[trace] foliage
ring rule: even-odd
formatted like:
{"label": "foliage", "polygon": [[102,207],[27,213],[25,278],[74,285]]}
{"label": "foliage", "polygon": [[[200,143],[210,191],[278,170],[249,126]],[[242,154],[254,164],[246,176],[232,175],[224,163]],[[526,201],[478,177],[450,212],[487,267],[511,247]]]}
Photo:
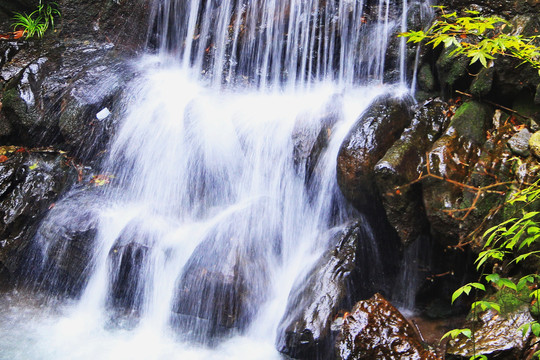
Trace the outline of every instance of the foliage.
{"label": "foliage", "polygon": [[[517,211],[518,215],[499,224],[487,230],[484,234],[485,243],[484,249],[476,258],[477,270],[481,271],[491,262],[506,263],[508,267],[529,259],[540,258],[540,250],[538,250],[540,243],[540,211],[530,211],[528,206],[540,200],[540,179],[537,182],[516,193],[507,203],[511,205],[520,205]],[[502,309],[511,310],[513,304],[529,303],[531,307],[531,312],[536,315],[540,314],[540,275],[536,273],[527,274],[518,279],[504,277],[496,272],[481,275],[486,284],[490,284],[495,291],[494,301],[481,300],[473,302],[470,309],[473,314],[491,309],[500,313]],[[452,303],[463,294],[469,295],[472,289],[486,291],[486,286],[480,282],[474,282],[465,285],[456,290],[452,297]],[[446,333],[441,339],[463,335],[474,341],[473,332],[469,329],[456,329]],[[523,336],[528,335],[530,330],[535,336],[540,336],[540,324],[534,321],[522,327]],[[480,355],[475,354],[471,359],[478,359]],[[540,358],[540,350],[534,355]]]}
{"label": "foliage", "polygon": [[457,12],[446,13],[443,6],[436,6],[440,11],[439,17],[428,30],[406,32],[399,35],[408,38],[408,42],[418,43],[425,41],[434,48],[442,44],[447,48],[453,47],[451,55],[464,55],[471,59],[470,64],[480,62],[484,67],[488,67],[488,60],[495,59],[496,55],[510,56],[521,60],[522,64],[527,63],[540,72],[540,47],[538,46],[539,36],[526,37],[519,34],[511,34],[511,24],[503,18],[495,16],[486,17],[480,16],[480,12],[469,10],[465,12],[470,16],[458,16]]}
{"label": "foliage", "polygon": [[15,22],[11,25],[15,29],[22,28],[26,35],[26,39],[36,36],[40,38],[45,34],[49,27],[54,28],[55,17],[59,17],[61,15],[56,2],[44,3],[40,0],[39,4],[36,10],[29,14],[24,13],[24,14],[16,12],[13,18]]}

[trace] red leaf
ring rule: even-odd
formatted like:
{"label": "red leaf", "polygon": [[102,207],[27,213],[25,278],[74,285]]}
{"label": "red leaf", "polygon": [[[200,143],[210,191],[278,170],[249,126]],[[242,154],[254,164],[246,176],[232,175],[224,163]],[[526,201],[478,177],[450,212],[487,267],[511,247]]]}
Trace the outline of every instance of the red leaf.
{"label": "red leaf", "polygon": [[0,163],[2,163],[8,160],[8,157],[4,155],[1,155],[0,158]]}

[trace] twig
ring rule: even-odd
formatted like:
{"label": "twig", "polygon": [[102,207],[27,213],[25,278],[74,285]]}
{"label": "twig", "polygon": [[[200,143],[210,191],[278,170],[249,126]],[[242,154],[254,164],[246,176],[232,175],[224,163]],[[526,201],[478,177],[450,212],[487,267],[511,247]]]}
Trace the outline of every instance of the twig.
{"label": "twig", "polygon": [[[518,116],[524,119],[533,121],[536,123],[535,119],[529,116],[524,115],[514,110],[504,106],[485,99],[479,99],[482,101],[505,111]],[[457,90],[455,90],[456,93],[472,98],[476,98],[474,95]]]}
{"label": "twig", "polygon": [[423,335],[417,323],[413,318],[411,321],[414,326],[415,327],[420,338],[423,343],[425,343],[426,342],[424,337],[423,336]]}

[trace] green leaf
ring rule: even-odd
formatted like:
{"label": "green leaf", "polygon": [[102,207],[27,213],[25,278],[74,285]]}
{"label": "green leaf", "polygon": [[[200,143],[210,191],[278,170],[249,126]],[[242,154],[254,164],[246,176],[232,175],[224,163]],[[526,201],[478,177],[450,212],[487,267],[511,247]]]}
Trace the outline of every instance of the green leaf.
{"label": "green leaf", "polygon": [[444,339],[449,337],[453,339],[454,339],[460,335],[462,335],[468,338],[471,338],[472,336],[472,332],[470,329],[466,328],[464,329],[454,329],[450,331],[449,331],[443,335],[440,341],[444,340]]}
{"label": "green leaf", "polygon": [[470,360],[488,360],[488,359],[486,355],[478,354],[479,355],[474,355],[470,357]]}
{"label": "green leaf", "polygon": [[479,283],[469,283],[465,285],[456,290],[453,294],[451,303],[453,304],[456,299],[464,293],[467,295],[469,295],[472,288],[476,288],[480,290],[485,291],[485,287],[483,284]]}
{"label": "green leaf", "polygon": [[496,273],[494,273],[485,276],[486,280],[492,282],[497,283],[500,279],[500,275]]}
{"label": "green leaf", "polygon": [[498,281],[497,285],[503,288],[505,287],[511,289],[515,291],[517,291],[517,287],[515,283],[514,283],[510,280],[506,278],[502,278]]}
{"label": "green leaf", "polygon": [[520,291],[524,289],[528,284],[533,284],[535,280],[535,276],[537,277],[538,275],[534,275],[530,274],[532,275],[527,275],[521,278],[518,282],[517,287],[518,291]]}
{"label": "green leaf", "polygon": [[478,307],[480,307],[481,311],[485,311],[488,309],[492,309],[500,313],[501,311],[500,305],[494,302],[484,301],[475,301],[471,306],[471,310],[473,310],[473,311]]}

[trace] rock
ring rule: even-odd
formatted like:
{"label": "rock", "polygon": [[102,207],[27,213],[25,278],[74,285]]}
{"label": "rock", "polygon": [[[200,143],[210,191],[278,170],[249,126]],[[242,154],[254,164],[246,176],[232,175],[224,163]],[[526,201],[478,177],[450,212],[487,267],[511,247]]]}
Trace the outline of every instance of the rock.
{"label": "rock", "polygon": [[[445,178],[449,178],[453,181],[474,186],[482,185],[483,182],[492,182],[496,180],[484,174],[480,178],[473,178],[472,174],[483,171],[474,168],[477,163],[489,170],[498,166],[505,157],[498,159],[492,151],[485,150],[484,154],[485,158],[482,162],[478,161],[483,152],[482,148],[487,138],[486,131],[492,121],[493,109],[475,101],[462,104],[453,117],[448,129],[433,145],[428,155],[430,173]],[[470,206],[476,194],[468,191],[464,191],[462,187],[450,182],[438,179],[429,178],[422,182],[423,197],[425,209],[430,223],[432,233],[442,240],[448,240],[455,245],[455,241],[462,236],[468,235],[466,228],[474,225],[474,221],[466,222],[458,220],[465,214],[466,210],[453,216],[447,211],[459,211]],[[497,159],[494,163],[489,159]],[[479,222],[470,231],[477,227]]]}
{"label": "rock", "polygon": [[[133,74],[126,59],[119,58],[110,44],[72,42],[52,47],[42,54],[35,51],[20,51],[2,70],[2,76],[9,81],[5,87],[2,110],[11,129],[9,140],[30,146],[41,146],[64,143],[79,160],[92,160],[105,146],[113,129],[113,124],[120,111],[121,107],[118,101],[128,80]],[[109,109],[113,114],[102,120],[98,120],[95,115],[105,108]]]}
{"label": "rock", "polygon": [[[231,215],[230,221],[224,221],[208,233],[195,249],[183,269],[178,281],[172,308],[173,313],[173,325],[193,341],[212,344],[216,339],[231,332],[244,330],[249,324],[261,304],[267,296],[269,266],[268,261],[269,251],[280,252],[280,225],[267,221],[257,220],[258,225],[244,220],[255,212],[261,215],[260,219],[264,219],[267,203],[265,201]],[[236,218],[241,216],[243,222]]]}
{"label": "rock", "polygon": [[52,293],[64,294],[75,297],[85,288],[94,265],[93,250],[101,209],[103,205],[92,189],[81,189],[77,191],[71,191],[68,197],[56,203],[41,223],[32,244],[32,249],[28,262],[32,264],[31,275],[25,277],[35,279],[37,286]]}
{"label": "rock", "polygon": [[431,92],[435,90],[436,88],[436,82],[432,72],[431,67],[429,64],[423,64],[420,68],[418,72],[417,79],[419,88],[422,90],[426,92]]}
{"label": "rock", "polygon": [[[331,331],[331,323],[341,309],[348,308],[361,296],[374,293],[369,281],[376,279],[382,281],[383,268],[377,266],[377,252],[370,228],[360,222],[338,231],[332,235],[331,243],[336,243],[335,247],[326,253],[315,265],[307,276],[295,285],[289,297],[286,314],[281,321],[278,328],[277,347],[280,352],[294,358],[305,359],[328,358],[332,351],[333,335]],[[369,263],[371,268],[361,265]]]}
{"label": "rock", "polygon": [[[263,263],[257,263],[257,259],[242,257],[238,248],[229,242],[223,245],[230,250],[227,254],[223,254],[212,241],[205,241],[199,245],[188,262],[180,279],[176,298],[172,309],[176,313],[174,321],[176,326],[191,332],[195,341],[208,342],[234,329],[244,329],[255,312],[255,298],[263,295],[259,292],[264,289],[261,277],[265,274]],[[248,271],[246,262],[253,266]],[[249,286],[249,282],[257,281],[253,286]],[[254,276],[249,271],[254,272],[258,275]],[[214,261],[219,258],[219,262]]]}
{"label": "rock", "polygon": [[328,112],[320,123],[322,124],[315,141],[310,150],[305,163],[305,181],[308,188],[309,188],[315,174],[320,157],[328,147],[333,131],[333,127],[338,120],[342,119],[343,115],[341,112],[342,108],[340,107],[341,103],[336,102],[337,99],[334,99],[333,107],[329,109],[333,111]]}
{"label": "rock", "polygon": [[540,131],[537,131],[530,137],[529,142],[529,146],[532,153],[537,159],[540,159]]}
{"label": "rock", "polygon": [[292,134],[294,163],[297,172],[303,175],[306,179],[310,178],[320,155],[325,149],[328,144],[329,137],[336,122],[341,119],[343,115],[341,112],[342,98],[338,95],[334,95],[329,103],[324,108],[322,112],[319,116],[320,120],[315,123],[320,124],[320,128],[312,127],[311,113],[307,116],[300,116],[297,120]]}
{"label": "rock", "polygon": [[531,66],[519,66],[522,61],[508,57],[503,56],[496,59],[494,67],[495,70],[493,87],[496,89],[495,100],[503,103],[509,99],[513,99],[518,98],[526,94],[532,98],[534,97],[538,83],[540,83],[540,77],[537,70],[536,70]]}
{"label": "rock", "polygon": [[470,93],[478,97],[483,97],[487,95],[491,92],[493,86],[494,76],[494,67],[490,67],[486,68],[482,68],[479,73],[475,77],[470,87]]}
{"label": "rock", "polygon": [[58,28],[59,35],[69,38],[87,39],[101,41],[99,42],[107,41],[128,46],[132,48],[136,48],[144,45],[147,34],[146,28],[142,29],[140,24],[148,24],[148,18],[151,12],[149,8],[150,1],[146,0],[99,0],[89,2],[85,0],[58,0],[60,10],[64,19],[68,19],[71,21],[63,21]]}
{"label": "rock", "polygon": [[439,83],[440,83],[444,93],[450,93],[452,89],[456,88],[459,82],[465,78],[468,74],[468,68],[469,60],[464,56],[456,56],[450,55],[453,49],[454,48],[445,48],[440,55],[436,62],[436,66],[439,77]]}
{"label": "rock", "polygon": [[[75,171],[66,165],[64,156],[54,153],[29,152],[25,151],[7,153],[7,159],[0,163],[0,219],[0,262],[13,276],[22,270],[26,250],[33,236],[40,221],[45,215],[48,209],[58,198],[62,193],[76,178]],[[1,149],[6,150],[7,146]]]}
{"label": "rock", "polygon": [[468,322],[462,327],[467,328],[474,329],[474,343],[469,339],[462,335],[453,340],[450,340],[446,350],[448,354],[469,359],[473,354],[480,355],[486,355],[490,358],[516,359],[524,359],[524,349],[528,342],[530,331],[528,336],[524,336],[520,327],[534,321],[527,306],[517,311],[506,315],[502,315],[491,309],[480,314],[477,322]]}
{"label": "rock", "polygon": [[508,142],[508,145],[514,154],[525,157],[527,157],[530,155],[529,146],[529,141],[532,135],[528,129],[524,128],[513,136],[512,136]]}
{"label": "rock", "polygon": [[402,242],[406,244],[413,242],[417,237],[427,229],[428,225],[421,199],[421,191],[418,185],[404,187],[398,190],[396,188],[410,183],[418,178],[422,171],[425,163],[425,153],[446,126],[449,119],[446,114],[449,110],[447,104],[439,100],[427,101],[416,109],[410,125],[376,165],[374,169],[376,183],[380,193],[388,220],[397,232]]}
{"label": "rock", "polygon": [[[4,68],[7,63],[11,63],[14,57],[18,54],[21,49],[28,47],[28,43],[20,41],[8,41],[4,42],[0,42],[0,80],[2,83],[10,80],[11,79],[9,70]],[[21,70],[19,68],[17,72]]]}
{"label": "rock", "polygon": [[529,13],[536,14],[540,9],[540,7],[537,1],[525,0],[503,0],[495,2],[488,0],[444,0],[440,4],[456,10],[473,9],[479,11],[487,15],[493,14],[509,16],[517,14]]}
{"label": "rock", "polygon": [[108,306],[119,312],[139,312],[143,303],[145,288],[144,276],[148,273],[148,258],[153,248],[155,238],[158,234],[155,230],[150,228],[147,220],[136,219],[127,224],[112,248],[109,253],[109,293]]}
{"label": "rock", "polygon": [[400,136],[405,127],[409,125],[411,118],[409,108],[410,98],[399,99],[383,96],[378,99],[362,114],[341,145],[337,161],[337,178],[339,186],[344,196],[359,210],[371,207],[377,197],[374,181],[374,167],[387,151]]}
{"label": "rock", "polygon": [[436,354],[425,349],[419,337],[412,327],[398,310],[394,307],[379,294],[375,294],[371,299],[358,302],[351,311],[351,314],[344,317],[342,328],[336,344],[337,359],[342,360],[372,359],[399,360],[413,359],[422,360],[438,360]]}

